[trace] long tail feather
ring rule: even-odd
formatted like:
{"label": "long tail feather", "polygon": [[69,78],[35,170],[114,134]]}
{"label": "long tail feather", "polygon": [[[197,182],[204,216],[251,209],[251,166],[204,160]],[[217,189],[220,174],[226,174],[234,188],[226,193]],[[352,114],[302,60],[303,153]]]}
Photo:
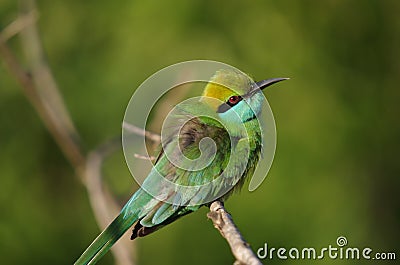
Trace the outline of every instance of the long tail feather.
{"label": "long tail feather", "polygon": [[102,256],[108,252],[108,251],[113,245],[137,220],[137,216],[124,216],[125,214],[123,210],[113,221],[93,242],[85,251],[73,265],[78,265],[95,264]]}

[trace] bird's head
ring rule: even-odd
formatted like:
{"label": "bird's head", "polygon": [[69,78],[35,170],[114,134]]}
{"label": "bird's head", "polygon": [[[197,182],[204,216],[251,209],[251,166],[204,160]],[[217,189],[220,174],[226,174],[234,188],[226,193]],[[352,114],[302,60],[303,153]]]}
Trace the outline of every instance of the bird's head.
{"label": "bird's head", "polygon": [[228,123],[235,123],[239,122],[244,123],[254,119],[258,116],[262,109],[263,97],[261,90],[273,84],[288,79],[286,78],[276,78],[268,79],[257,82],[252,81],[248,76],[238,71],[230,70],[220,70],[215,74],[205,88],[201,99],[214,110],[222,120]]}

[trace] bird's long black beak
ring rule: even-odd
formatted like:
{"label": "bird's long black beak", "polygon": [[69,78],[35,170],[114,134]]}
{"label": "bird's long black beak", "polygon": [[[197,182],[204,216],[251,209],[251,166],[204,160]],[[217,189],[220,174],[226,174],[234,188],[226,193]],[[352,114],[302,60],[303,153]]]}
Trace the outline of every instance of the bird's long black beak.
{"label": "bird's long black beak", "polygon": [[272,79],[268,79],[256,82],[257,88],[261,89],[261,90],[278,82],[283,81],[288,79],[290,78],[270,78]]}
{"label": "bird's long black beak", "polygon": [[249,97],[253,96],[253,95],[261,90],[278,82],[283,81],[288,79],[290,78],[273,78],[269,79],[263,80],[253,83],[253,87],[247,95]]}

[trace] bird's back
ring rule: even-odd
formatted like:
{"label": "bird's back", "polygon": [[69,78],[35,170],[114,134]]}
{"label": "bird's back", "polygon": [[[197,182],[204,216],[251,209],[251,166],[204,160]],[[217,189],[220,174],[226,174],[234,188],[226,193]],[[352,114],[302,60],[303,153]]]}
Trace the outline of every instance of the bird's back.
{"label": "bird's back", "polygon": [[[130,210],[135,211],[140,208],[139,221],[135,226],[133,237],[146,235],[186,214],[196,210],[200,207],[218,199],[226,199],[233,191],[242,186],[246,176],[253,171],[258,160],[261,148],[261,134],[257,128],[248,137],[232,137],[228,131],[220,124],[214,120],[210,122],[210,117],[192,117],[187,113],[189,117],[181,127],[172,128],[162,145],[161,151],[151,172],[142,185],[141,189],[134,195],[125,207],[128,215]],[[205,166],[198,167],[202,162]]]}

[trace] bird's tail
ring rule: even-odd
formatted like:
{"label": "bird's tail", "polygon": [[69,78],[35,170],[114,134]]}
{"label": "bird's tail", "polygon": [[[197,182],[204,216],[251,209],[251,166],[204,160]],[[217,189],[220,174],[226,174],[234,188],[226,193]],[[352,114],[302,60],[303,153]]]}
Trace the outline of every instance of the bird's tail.
{"label": "bird's tail", "polygon": [[126,216],[123,210],[112,222],[93,242],[84,252],[74,264],[74,265],[95,264],[113,245],[137,220],[137,215],[131,216]]}

